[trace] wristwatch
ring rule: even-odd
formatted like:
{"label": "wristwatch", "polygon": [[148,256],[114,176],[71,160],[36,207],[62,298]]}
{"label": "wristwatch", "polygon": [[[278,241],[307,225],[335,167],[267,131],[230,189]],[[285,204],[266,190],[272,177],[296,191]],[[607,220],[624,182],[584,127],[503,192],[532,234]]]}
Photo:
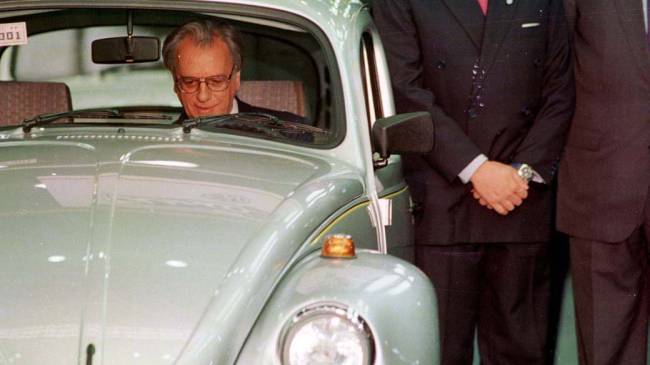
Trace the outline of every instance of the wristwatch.
{"label": "wristwatch", "polygon": [[534,178],[537,173],[534,171],[530,165],[523,163],[515,163],[511,165],[516,169],[517,169],[517,174],[523,179],[527,182],[530,182]]}
{"label": "wristwatch", "polygon": [[542,184],[546,184],[546,182],[542,176],[535,170],[529,165],[524,163],[514,163],[510,165],[516,169],[519,176],[527,182],[534,182]]}

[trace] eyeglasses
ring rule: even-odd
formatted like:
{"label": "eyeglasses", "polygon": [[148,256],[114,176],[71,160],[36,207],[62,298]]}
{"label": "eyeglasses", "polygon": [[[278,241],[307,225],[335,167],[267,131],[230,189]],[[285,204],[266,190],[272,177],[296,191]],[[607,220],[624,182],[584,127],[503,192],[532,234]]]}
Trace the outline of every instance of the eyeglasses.
{"label": "eyeglasses", "polygon": [[216,92],[222,91],[226,89],[236,68],[234,64],[228,77],[221,75],[202,78],[188,77],[180,76],[175,79],[175,82],[181,93],[194,93],[198,92],[201,83],[205,83],[209,90]]}

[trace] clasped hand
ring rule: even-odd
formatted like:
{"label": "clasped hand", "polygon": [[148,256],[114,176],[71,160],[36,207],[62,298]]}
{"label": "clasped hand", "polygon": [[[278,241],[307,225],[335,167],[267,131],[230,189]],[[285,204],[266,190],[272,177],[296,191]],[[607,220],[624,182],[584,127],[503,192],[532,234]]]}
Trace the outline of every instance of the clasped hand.
{"label": "clasped hand", "polygon": [[506,215],[522,204],[523,200],[528,196],[528,183],[522,178],[518,174],[516,169],[509,165],[494,161],[485,161],[476,171],[473,175],[470,180],[473,186],[472,193],[474,198],[478,200],[479,204],[493,210],[502,215]]}

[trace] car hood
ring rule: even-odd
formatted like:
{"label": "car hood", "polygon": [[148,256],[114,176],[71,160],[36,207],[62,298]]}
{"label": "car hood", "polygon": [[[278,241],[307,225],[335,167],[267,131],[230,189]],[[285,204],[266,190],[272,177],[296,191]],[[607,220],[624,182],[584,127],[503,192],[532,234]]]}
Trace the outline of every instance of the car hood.
{"label": "car hood", "polygon": [[221,142],[205,137],[166,136],[162,130],[153,135],[122,131],[121,141],[112,132],[98,133],[67,133],[22,140],[4,139],[0,147],[0,355],[27,364],[69,364],[84,362],[89,343],[96,347],[93,364],[137,364],[202,363],[207,357],[220,363],[231,362],[288,261],[331,213],[362,194],[362,179],[349,166],[338,161],[247,145],[243,142]]}

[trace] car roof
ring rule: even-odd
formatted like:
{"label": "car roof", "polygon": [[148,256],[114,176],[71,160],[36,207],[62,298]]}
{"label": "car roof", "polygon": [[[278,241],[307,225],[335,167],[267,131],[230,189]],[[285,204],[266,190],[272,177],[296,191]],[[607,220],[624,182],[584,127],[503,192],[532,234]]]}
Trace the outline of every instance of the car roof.
{"label": "car roof", "polygon": [[129,0],[57,0],[5,0],[0,3],[0,11],[24,9],[38,9],[76,7],[87,7],[108,8],[112,7],[123,8],[146,8],[150,7],[160,9],[164,8],[176,10],[186,10],[192,8],[216,5],[225,6],[242,5],[280,10],[303,16],[322,25],[340,23],[354,16],[366,4],[366,0],[241,0],[140,0],[136,2]]}
{"label": "car roof", "polygon": [[[353,24],[357,15],[361,9],[367,6],[367,0],[140,0],[136,2],[129,0],[6,0],[0,2],[0,24],[3,17],[13,17],[19,15],[26,15],[32,12],[41,12],[50,9],[76,8],[137,9],[168,10],[202,12],[214,14],[227,18],[232,17],[244,16],[243,20],[263,23],[280,28],[290,27],[292,22],[281,17],[280,21],[268,20],[263,18],[273,19],[272,11],[277,10],[276,16],[289,13],[305,19],[310,23],[320,29],[331,40],[337,39],[334,43],[344,43],[344,39],[349,35],[349,30],[354,28]],[[292,30],[301,30],[300,26]],[[305,25],[304,21],[299,25]]]}

